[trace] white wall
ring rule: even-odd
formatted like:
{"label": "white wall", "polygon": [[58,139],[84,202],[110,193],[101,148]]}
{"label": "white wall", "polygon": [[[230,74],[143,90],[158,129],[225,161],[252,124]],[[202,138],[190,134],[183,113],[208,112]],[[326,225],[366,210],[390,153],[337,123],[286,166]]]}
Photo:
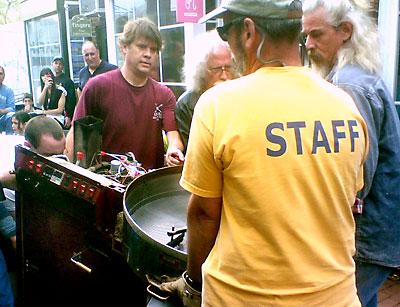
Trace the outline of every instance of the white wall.
{"label": "white wall", "polygon": [[13,89],[15,94],[19,94],[30,91],[27,59],[25,43],[24,26],[23,22],[16,23],[13,23],[0,26],[0,41],[2,46],[0,49],[0,65],[4,66],[6,74],[4,84]]}
{"label": "white wall", "polygon": [[50,12],[56,11],[57,5],[57,0],[27,0],[29,1],[25,1],[20,4],[20,12],[23,19],[26,20],[30,19],[46,14]]}
{"label": "white wall", "polygon": [[378,28],[381,46],[380,45],[382,64],[382,76],[394,98],[396,98],[397,84],[397,73],[399,52],[398,48],[399,34],[399,0],[384,0],[379,2]]}

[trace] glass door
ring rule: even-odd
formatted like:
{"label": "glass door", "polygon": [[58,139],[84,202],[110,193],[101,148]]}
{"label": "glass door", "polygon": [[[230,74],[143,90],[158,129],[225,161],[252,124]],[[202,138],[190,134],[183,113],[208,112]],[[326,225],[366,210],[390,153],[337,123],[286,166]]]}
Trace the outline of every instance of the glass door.
{"label": "glass door", "polygon": [[57,13],[55,12],[49,15],[43,16],[26,21],[25,25],[27,40],[28,55],[30,67],[31,81],[32,90],[34,97],[35,102],[38,95],[38,89],[40,92],[40,72],[42,68],[51,66],[52,58],[55,56],[60,54],[60,42],[59,19]]}
{"label": "glass door", "polygon": [[76,85],[79,81],[79,72],[81,68],[85,66],[85,63],[82,54],[82,45],[84,41],[84,37],[77,37],[72,34],[71,29],[71,21],[73,17],[80,14],[79,9],[79,3],[74,1],[67,1],[65,4],[65,12],[66,22],[67,36],[68,54],[70,55],[69,60],[70,73],[70,77]]}

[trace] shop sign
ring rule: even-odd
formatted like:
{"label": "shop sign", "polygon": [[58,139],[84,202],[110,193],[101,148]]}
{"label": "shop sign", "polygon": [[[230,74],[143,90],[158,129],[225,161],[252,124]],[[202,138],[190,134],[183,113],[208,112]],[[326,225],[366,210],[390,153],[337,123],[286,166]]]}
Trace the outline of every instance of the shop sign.
{"label": "shop sign", "polygon": [[92,28],[91,19],[87,17],[80,15],[75,15],[71,20],[71,36],[76,37],[88,37],[92,36]]}
{"label": "shop sign", "polygon": [[186,22],[197,23],[200,18],[203,17],[205,9],[205,1],[203,0],[175,0],[177,1],[176,6],[177,10],[176,11],[176,16],[177,22]]}

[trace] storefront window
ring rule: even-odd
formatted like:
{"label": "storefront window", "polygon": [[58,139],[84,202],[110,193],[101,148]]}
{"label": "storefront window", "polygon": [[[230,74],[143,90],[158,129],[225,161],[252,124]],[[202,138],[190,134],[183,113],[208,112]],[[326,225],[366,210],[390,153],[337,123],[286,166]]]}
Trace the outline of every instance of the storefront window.
{"label": "storefront window", "polygon": [[116,33],[120,33],[123,31],[123,27],[126,22],[131,19],[134,19],[134,4],[137,3],[132,1],[126,0],[115,0],[114,3],[114,25]]}
{"label": "storefront window", "polygon": [[85,66],[84,59],[82,55],[82,45],[84,41],[84,37],[80,36],[76,36],[72,33],[71,24],[73,17],[80,14],[79,5],[71,2],[66,8],[66,19],[68,20],[67,27],[67,33],[69,45],[70,62],[70,69],[72,72],[72,76],[71,78],[77,85],[79,81],[79,72],[81,68]]}
{"label": "storefront window", "polygon": [[165,0],[164,1],[160,1],[160,26],[170,25],[176,23],[176,0],[171,1]]}
{"label": "storefront window", "polygon": [[138,0],[134,1],[130,0],[114,0],[113,4],[114,10],[114,19],[115,41],[116,50],[117,58],[117,65],[121,66],[123,62],[123,57],[119,50],[118,45],[118,35],[123,32],[123,28],[125,24],[128,20],[133,20],[142,17],[147,17],[158,25],[157,14],[157,0]]}
{"label": "storefront window", "polygon": [[153,21],[157,23],[157,0],[138,0],[134,1],[130,0],[114,0],[114,25],[116,33],[122,33],[124,25],[127,21],[146,16]]}
{"label": "storefront window", "polygon": [[163,44],[163,47],[161,55],[162,73],[162,82],[176,82],[181,83],[182,81],[181,71],[183,66],[184,50],[184,29],[181,25],[181,27],[175,27],[167,29],[162,29],[161,32]]}
{"label": "storefront window", "polygon": [[36,101],[37,95],[36,91],[40,86],[40,70],[44,67],[50,67],[53,57],[60,54],[60,37],[58,16],[56,13],[51,15],[30,20],[26,22],[26,32],[28,44],[28,55],[30,67],[29,66],[31,77],[31,85],[33,90],[33,94]]}

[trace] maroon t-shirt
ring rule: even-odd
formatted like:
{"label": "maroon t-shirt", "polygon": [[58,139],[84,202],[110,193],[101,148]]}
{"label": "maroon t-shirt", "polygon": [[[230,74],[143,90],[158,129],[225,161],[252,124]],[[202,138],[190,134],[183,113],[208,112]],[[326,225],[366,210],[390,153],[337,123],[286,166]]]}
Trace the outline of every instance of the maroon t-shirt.
{"label": "maroon t-shirt", "polygon": [[125,80],[121,73],[120,68],[91,78],[85,86],[74,114],[73,121],[91,115],[103,120],[102,150],[111,153],[122,153],[133,152],[137,159],[146,169],[163,167],[164,163],[164,150],[162,134],[162,130],[169,131],[177,130],[175,119],[175,110],[176,100],[173,91],[150,78],[143,87],[134,87]]}

